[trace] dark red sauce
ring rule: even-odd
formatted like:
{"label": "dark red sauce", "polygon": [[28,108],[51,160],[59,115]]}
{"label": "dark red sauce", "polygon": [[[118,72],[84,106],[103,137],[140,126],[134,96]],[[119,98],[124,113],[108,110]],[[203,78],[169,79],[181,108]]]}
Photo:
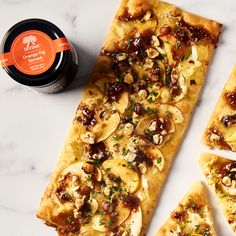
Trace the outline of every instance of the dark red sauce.
{"label": "dark red sauce", "polygon": [[149,166],[153,166],[153,164],[152,160],[151,160],[140,150],[138,150],[135,160],[136,163],[137,161],[137,164],[143,163],[143,162],[147,164]]}
{"label": "dark red sauce", "polygon": [[172,217],[177,220],[180,221],[184,221],[187,216],[187,212],[183,211],[179,212],[176,212],[172,213]]}
{"label": "dark red sauce", "polygon": [[236,91],[232,91],[234,92],[226,92],[224,95],[225,98],[228,104],[234,109],[236,109]]}
{"label": "dark red sauce", "polygon": [[96,124],[95,111],[90,109],[85,106],[84,106],[80,107],[80,108],[82,112],[82,117],[81,115],[80,119],[83,125],[89,125],[94,126]]}
{"label": "dark red sauce", "polygon": [[123,205],[131,210],[134,210],[138,208],[140,204],[140,199],[138,197],[130,195],[127,195],[129,196],[124,197],[123,201]]}
{"label": "dark red sauce", "polygon": [[228,127],[233,124],[236,124],[236,114],[234,115],[227,115],[223,117],[222,117],[221,121],[225,127]]}

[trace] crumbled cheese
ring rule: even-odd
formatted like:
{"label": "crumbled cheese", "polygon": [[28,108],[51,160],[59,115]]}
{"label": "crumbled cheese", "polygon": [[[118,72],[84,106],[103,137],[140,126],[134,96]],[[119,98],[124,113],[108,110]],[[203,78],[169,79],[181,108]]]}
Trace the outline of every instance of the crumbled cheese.
{"label": "crumbled cheese", "polygon": [[89,144],[94,144],[95,143],[95,139],[93,133],[92,133],[88,131],[87,132],[81,135],[80,137],[83,142]]}
{"label": "crumbled cheese", "polygon": [[230,187],[232,183],[231,179],[227,176],[225,176],[222,180],[222,182],[225,186]]}
{"label": "crumbled cheese", "polygon": [[134,130],[134,125],[130,123],[126,123],[128,124],[125,124],[124,129],[124,134],[128,136],[131,136],[133,134]]}
{"label": "crumbled cheese", "polygon": [[164,140],[163,136],[159,134],[155,134],[154,136],[153,134],[153,140],[155,144],[160,145],[162,144]]}
{"label": "crumbled cheese", "polygon": [[147,170],[147,168],[145,164],[146,163],[140,163],[138,166],[141,173],[141,174],[145,174]]}
{"label": "crumbled cheese", "polygon": [[209,138],[209,139],[211,142],[218,141],[220,140],[220,136],[214,133],[212,133]]}
{"label": "crumbled cheese", "polygon": [[116,58],[118,61],[123,61],[127,59],[127,57],[126,53],[121,53],[117,55]]}
{"label": "crumbled cheese", "polygon": [[151,121],[149,127],[150,132],[151,131],[155,131],[157,128],[157,122],[155,121]]}

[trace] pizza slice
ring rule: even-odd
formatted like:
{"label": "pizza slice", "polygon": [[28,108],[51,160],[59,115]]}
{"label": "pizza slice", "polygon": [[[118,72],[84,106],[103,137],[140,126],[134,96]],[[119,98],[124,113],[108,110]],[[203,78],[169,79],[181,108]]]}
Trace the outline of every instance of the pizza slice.
{"label": "pizza slice", "polygon": [[100,54],[73,121],[72,126],[56,167],[41,202],[40,208],[37,215],[49,225],[56,228],[63,235],[144,235],[147,230],[160,193],[172,163],[174,156],[178,149],[204,82],[205,75],[214,49],[218,41],[221,25],[216,22],[185,12],[172,5],[157,0],[122,0],[119,8]]}
{"label": "pizza slice", "polygon": [[208,124],[203,137],[203,142],[211,147],[216,147],[220,149],[224,149],[229,150],[236,151],[236,67],[234,67],[233,71],[228,81],[225,86],[218,102]]}
{"label": "pizza slice", "polygon": [[219,156],[212,154],[205,153],[201,155],[199,163],[201,168],[207,179],[208,183],[212,189],[215,193],[217,198],[230,225],[236,233],[236,200],[235,202],[236,196],[236,161],[231,160],[223,158]]}
{"label": "pizza slice", "polygon": [[211,236],[216,235],[213,225],[213,221],[208,202],[206,197],[205,192],[204,186],[199,182],[195,182],[190,189],[181,201],[177,207],[172,213],[168,219],[159,230],[156,234],[156,236],[173,236],[177,235],[206,236],[204,235]]}

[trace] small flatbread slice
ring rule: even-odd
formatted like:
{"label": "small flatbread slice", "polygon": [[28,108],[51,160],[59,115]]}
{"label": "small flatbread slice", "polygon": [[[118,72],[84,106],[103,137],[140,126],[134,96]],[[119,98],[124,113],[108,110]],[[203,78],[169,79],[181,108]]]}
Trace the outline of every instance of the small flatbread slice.
{"label": "small flatbread slice", "polygon": [[159,230],[155,236],[189,235],[194,236],[206,235],[211,236],[216,235],[213,225],[213,221],[212,217],[207,200],[204,187],[200,182],[195,182],[190,189],[181,201],[177,207],[172,213],[167,221],[163,225]]}
{"label": "small flatbread slice", "polygon": [[231,75],[223,90],[219,100],[211,117],[203,136],[203,142],[211,147],[216,147],[220,149],[224,149],[229,150],[236,151],[236,66],[235,66]]}
{"label": "small flatbread slice", "polygon": [[228,221],[234,232],[236,232],[236,200],[235,202],[236,196],[236,161],[231,160],[227,159],[211,154],[206,153],[201,155],[199,163],[200,163],[201,168],[205,175],[207,179],[208,183],[215,193],[221,207]]}

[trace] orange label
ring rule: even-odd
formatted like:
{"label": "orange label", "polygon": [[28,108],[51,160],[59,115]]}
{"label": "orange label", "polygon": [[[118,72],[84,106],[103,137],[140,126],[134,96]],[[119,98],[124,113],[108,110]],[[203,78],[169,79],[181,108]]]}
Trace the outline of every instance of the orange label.
{"label": "orange label", "polygon": [[55,60],[56,54],[58,52],[71,49],[70,45],[68,41],[65,37],[56,39],[57,40],[52,40],[48,35],[40,31],[34,30],[30,30],[22,33],[16,37],[11,46],[9,53],[0,54],[0,65],[3,67],[13,65],[20,71],[25,74],[32,75],[36,75],[41,74],[48,70],[51,67]]}

